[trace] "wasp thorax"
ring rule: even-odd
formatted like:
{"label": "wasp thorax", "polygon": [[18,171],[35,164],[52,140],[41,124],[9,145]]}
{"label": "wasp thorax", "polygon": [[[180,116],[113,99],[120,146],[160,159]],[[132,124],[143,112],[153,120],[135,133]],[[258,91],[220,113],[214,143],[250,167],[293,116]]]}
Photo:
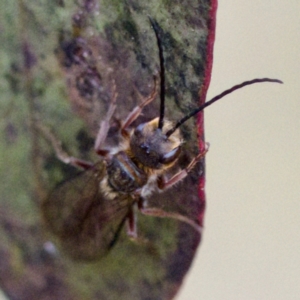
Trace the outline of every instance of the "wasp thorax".
{"label": "wasp thorax", "polygon": [[180,153],[181,149],[181,145],[182,141],[180,135],[179,130],[175,131],[174,134],[169,137],[166,136],[166,132],[173,127],[172,123],[166,120],[165,119],[163,129],[158,128],[158,117],[149,122],[140,124],[132,131],[130,139],[130,143],[131,151],[134,157],[143,165],[150,168],[156,169],[160,169],[173,164],[177,159]]}
{"label": "wasp thorax", "polygon": [[120,192],[129,193],[134,191],[142,187],[146,184],[147,180],[146,174],[135,165],[132,160],[128,157],[126,153],[122,151],[113,156],[107,166],[108,182],[111,187],[116,191]]}

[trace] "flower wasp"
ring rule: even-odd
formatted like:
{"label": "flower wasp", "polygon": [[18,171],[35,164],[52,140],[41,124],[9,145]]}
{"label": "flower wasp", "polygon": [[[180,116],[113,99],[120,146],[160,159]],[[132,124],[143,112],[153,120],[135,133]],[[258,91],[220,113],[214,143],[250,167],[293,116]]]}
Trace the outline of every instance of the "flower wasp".
{"label": "flower wasp", "polygon": [[170,189],[179,182],[184,180],[195,166],[206,154],[208,147],[193,158],[186,167],[174,173],[170,173],[174,165],[178,162],[184,143],[180,130],[180,126],[208,106],[235,90],[254,83],[263,82],[282,82],[276,79],[263,78],[244,82],[225,91],[191,112],[176,123],[172,122],[164,118],[165,84],[165,75],[163,51],[157,23],[150,18],[150,21],[155,33],[159,52],[160,66],[160,110],[159,117],[133,127],[133,122],[139,117],[146,106],[156,99],[158,92],[158,78],[154,75],[154,86],[151,94],[130,112],[125,120],[120,122],[119,135],[121,141],[117,147],[105,148],[105,142],[116,107],[117,95],[115,83],[109,108],[105,118],[101,123],[94,145],[94,149],[101,159],[95,164],[66,155],[55,141],[52,135],[45,128],[41,129],[54,146],[58,157],[64,162],[85,169],[77,176],[60,184],[44,202],[42,206],[43,213],[47,224],[53,233],[59,237],[63,248],[68,251],[73,258],[78,259],[90,260],[103,257],[115,244],[125,223],[127,224],[127,232],[130,237],[138,240],[135,219],[135,206],[143,214],[152,216],[172,218],[191,225],[191,230],[195,230],[201,233],[202,227],[195,221],[181,214],[166,211],[160,208],[147,207],[147,199],[156,193],[161,193],[161,201],[163,201],[163,191]]}

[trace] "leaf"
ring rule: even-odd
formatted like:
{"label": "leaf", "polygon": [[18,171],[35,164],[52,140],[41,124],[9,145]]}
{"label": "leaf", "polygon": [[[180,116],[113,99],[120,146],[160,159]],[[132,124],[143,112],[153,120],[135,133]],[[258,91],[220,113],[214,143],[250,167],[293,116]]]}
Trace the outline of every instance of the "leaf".
{"label": "leaf", "polygon": [[[145,97],[150,94],[153,83],[153,75],[158,73],[159,65],[158,51],[155,36],[148,19],[148,14],[155,19],[160,27],[164,52],[166,72],[166,118],[176,121],[204,101],[211,74],[216,5],[215,1],[108,1],[84,0],[77,5],[70,1],[2,1],[0,25],[3,30],[0,53],[1,69],[1,150],[0,172],[1,176],[0,223],[1,244],[0,249],[0,284],[9,299],[172,299],[181,285],[183,278],[190,266],[200,240],[199,234],[188,225],[174,220],[139,215],[138,234],[148,243],[132,243],[122,229],[119,240],[105,258],[91,262],[75,261],[55,247],[56,240],[49,232],[43,221],[40,206],[57,184],[64,179],[72,177],[77,171],[57,160],[51,147],[37,130],[37,121],[51,128],[63,143],[64,147],[74,156],[96,162],[98,158],[93,152],[93,142],[101,120],[105,115],[115,84],[118,95],[116,118],[122,120]],[[186,215],[202,225],[205,205],[204,186],[204,160],[185,180],[165,193],[153,196],[148,205]],[[181,128],[186,145],[178,165],[183,169],[199,151],[204,149],[203,114],[197,120],[190,120]],[[137,123],[157,117],[159,110],[158,100],[146,107]],[[116,141],[112,126],[109,143],[113,145]]]}

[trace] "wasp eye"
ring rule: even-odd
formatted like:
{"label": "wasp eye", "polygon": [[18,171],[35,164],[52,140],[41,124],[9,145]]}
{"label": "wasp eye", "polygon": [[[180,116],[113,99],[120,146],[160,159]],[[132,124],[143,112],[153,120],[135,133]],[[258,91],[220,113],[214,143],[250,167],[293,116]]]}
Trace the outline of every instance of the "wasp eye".
{"label": "wasp eye", "polygon": [[139,125],[135,128],[134,133],[135,136],[141,136],[145,125],[147,123],[143,123]]}
{"label": "wasp eye", "polygon": [[162,156],[159,161],[160,161],[160,163],[164,164],[168,164],[173,162],[178,158],[181,151],[181,147],[176,147],[178,148],[175,148],[171,151]]}

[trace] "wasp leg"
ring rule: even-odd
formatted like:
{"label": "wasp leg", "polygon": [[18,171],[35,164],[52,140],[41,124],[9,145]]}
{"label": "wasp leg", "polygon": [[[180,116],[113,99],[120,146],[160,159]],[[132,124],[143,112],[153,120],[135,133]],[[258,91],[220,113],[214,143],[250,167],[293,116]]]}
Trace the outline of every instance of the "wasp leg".
{"label": "wasp leg", "polygon": [[63,149],[61,143],[57,138],[50,130],[49,128],[38,122],[35,125],[37,129],[41,132],[44,137],[52,146],[56,154],[57,158],[63,162],[63,163],[72,165],[75,167],[79,167],[85,169],[89,169],[93,164],[90,162],[76,158],[72,156],[69,156]]}
{"label": "wasp leg", "polygon": [[137,229],[137,218],[136,213],[134,209],[134,206],[132,206],[128,214],[126,222],[127,232],[127,234],[131,241],[135,242],[135,243],[143,245],[147,245],[149,244],[149,240],[142,237],[138,236]]}
{"label": "wasp leg", "polygon": [[207,153],[209,148],[209,144],[207,143],[204,151],[200,152],[197,156],[193,158],[189,165],[184,169],[181,170],[172,177],[170,179],[166,180],[165,177],[158,177],[157,183],[160,190],[171,188],[170,187],[172,186],[180,181],[185,178],[188,174],[195,166],[206,154]]}
{"label": "wasp leg", "polygon": [[194,221],[189,218],[178,213],[168,212],[164,211],[164,210],[159,208],[145,207],[145,203],[142,199],[139,203],[139,209],[142,214],[155,217],[167,218],[171,218],[185,223],[188,224],[201,234],[203,227],[198,224]]}
{"label": "wasp leg", "polygon": [[126,138],[130,137],[129,136],[127,129],[132,123],[134,121],[138,118],[142,111],[144,107],[150,103],[156,98],[157,92],[157,79],[155,75],[154,77],[154,87],[149,97],[145,99],[142,103],[134,108],[129,114],[123,124],[121,128],[121,135]]}
{"label": "wasp leg", "polygon": [[116,85],[114,81],[113,86],[113,95],[108,111],[104,120],[100,123],[100,127],[96,138],[94,148],[97,154],[102,156],[106,156],[107,155],[109,151],[101,148],[107,136],[110,126],[110,122],[116,108],[116,101],[118,94],[116,91]]}
{"label": "wasp leg", "polygon": [[136,219],[136,215],[134,211],[133,207],[131,207],[128,214],[126,222],[127,232],[127,234],[131,239],[136,240],[137,238],[137,232]]}

